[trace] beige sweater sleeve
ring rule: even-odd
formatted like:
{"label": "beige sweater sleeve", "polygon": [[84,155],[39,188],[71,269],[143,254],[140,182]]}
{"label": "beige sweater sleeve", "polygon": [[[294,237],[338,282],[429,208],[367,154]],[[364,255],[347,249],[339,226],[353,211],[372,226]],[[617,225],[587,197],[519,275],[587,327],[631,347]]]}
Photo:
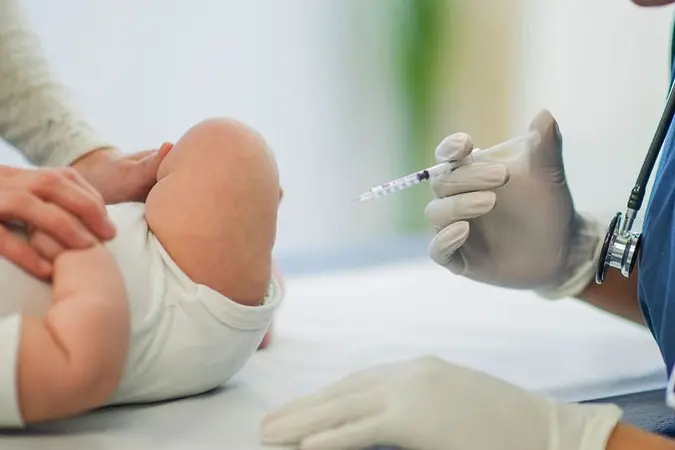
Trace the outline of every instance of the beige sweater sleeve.
{"label": "beige sweater sleeve", "polygon": [[56,80],[42,51],[37,35],[30,30],[19,0],[0,0],[0,137],[22,152],[32,164],[40,166],[66,166],[87,152],[98,148],[112,146],[107,142],[102,140],[77,111],[66,88]]}

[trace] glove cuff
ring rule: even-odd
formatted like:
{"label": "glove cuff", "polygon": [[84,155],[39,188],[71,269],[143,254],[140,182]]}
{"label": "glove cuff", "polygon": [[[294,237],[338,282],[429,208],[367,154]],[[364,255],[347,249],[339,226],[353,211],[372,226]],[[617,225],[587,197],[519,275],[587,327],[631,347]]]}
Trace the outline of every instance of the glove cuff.
{"label": "glove cuff", "polygon": [[556,300],[565,298],[576,297],[594,280],[598,261],[603,245],[605,229],[600,222],[590,215],[583,213],[577,213],[575,219],[578,223],[575,235],[569,246],[568,251],[566,276],[563,278],[563,282],[557,285],[536,291],[539,296],[551,300]]}
{"label": "glove cuff", "polygon": [[551,442],[550,448],[560,449],[589,450],[606,450],[609,439],[623,416],[623,411],[617,405],[606,403],[608,404],[567,404],[558,406],[553,426],[557,426],[557,436],[558,442]]}

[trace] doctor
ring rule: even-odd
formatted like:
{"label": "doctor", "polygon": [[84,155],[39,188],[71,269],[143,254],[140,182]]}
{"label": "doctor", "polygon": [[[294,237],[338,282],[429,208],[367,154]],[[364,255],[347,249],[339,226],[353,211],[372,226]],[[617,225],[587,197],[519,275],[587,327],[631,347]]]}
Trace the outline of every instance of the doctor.
{"label": "doctor", "polygon": [[[649,327],[662,352],[669,374],[675,365],[675,177],[675,131],[672,126],[663,146],[662,157],[643,226],[643,242],[638,266],[628,279],[612,269],[601,286],[592,282],[607,226],[576,211],[565,179],[560,131],[553,117],[545,110],[534,119],[531,126],[542,137],[529,157],[529,168],[520,160],[475,164],[463,167],[432,183],[436,198],[427,206],[426,217],[438,231],[430,246],[431,258],[454,274],[498,286],[532,290],[549,299],[574,297]],[[376,367],[353,374],[322,391],[287,404],[263,418],[261,442],[276,445],[297,445],[304,450],[360,450],[377,444],[410,450],[675,450],[675,442],[641,430],[621,421],[622,411],[615,405],[563,404],[546,397],[526,391],[491,376],[430,357]],[[456,134],[445,139],[435,152],[439,160],[463,158],[474,148],[470,135]],[[632,0],[641,7],[672,4],[675,0]]]}

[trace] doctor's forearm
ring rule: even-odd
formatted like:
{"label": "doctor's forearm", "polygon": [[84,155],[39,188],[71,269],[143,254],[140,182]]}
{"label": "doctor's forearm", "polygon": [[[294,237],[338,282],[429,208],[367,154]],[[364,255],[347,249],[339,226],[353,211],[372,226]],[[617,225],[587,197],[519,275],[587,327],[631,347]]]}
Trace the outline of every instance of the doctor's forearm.
{"label": "doctor's forearm", "polygon": [[599,285],[592,281],[582,293],[577,297],[580,299],[593,306],[645,326],[644,319],[638,303],[637,287],[638,269],[637,265],[629,278],[625,277],[615,270],[608,271],[606,278],[603,284]]}
{"label": "doctor's forearm", "polygon": [[607,444],[606,450],[675,450],[675,441],[645,431],[624,423],[620,423],[611,435]]}

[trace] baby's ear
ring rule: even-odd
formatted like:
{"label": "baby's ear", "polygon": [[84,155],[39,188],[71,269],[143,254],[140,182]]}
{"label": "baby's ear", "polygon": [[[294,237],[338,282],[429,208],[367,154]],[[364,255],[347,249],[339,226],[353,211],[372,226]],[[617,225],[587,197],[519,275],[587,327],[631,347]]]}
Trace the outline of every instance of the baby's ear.
{"label": "baby's ear", "polygon": [[279,189],[279,202],[280,204],[283,199],[284,195],[284,190],[281,186]]}

